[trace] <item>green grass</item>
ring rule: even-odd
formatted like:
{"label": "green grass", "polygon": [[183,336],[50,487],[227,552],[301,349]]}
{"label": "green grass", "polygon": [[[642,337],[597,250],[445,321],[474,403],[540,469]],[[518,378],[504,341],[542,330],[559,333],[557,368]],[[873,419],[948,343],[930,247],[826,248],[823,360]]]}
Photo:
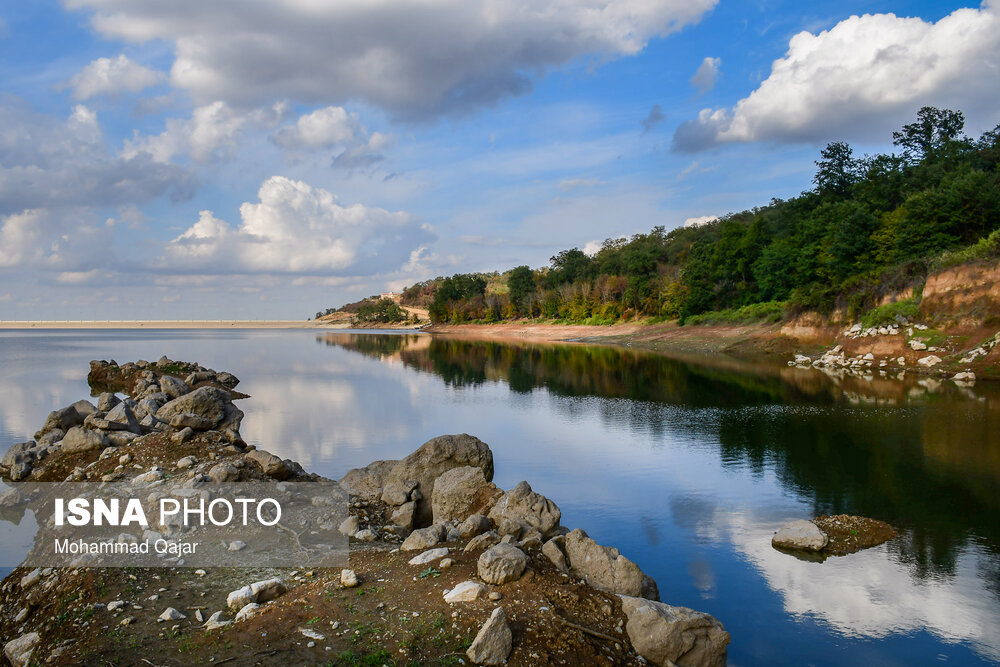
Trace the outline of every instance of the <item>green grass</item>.
{"label": "green grass", "polygon": [[979,260],[1000,258],[1000,229],[994,231],[987,237],[981,239],[976,243],[961,249],[945,252],[931,262],[931,270],[938,270],[948,268],[970,262]]}
{"label": "green grass", "polygon": [[943,332],[937,329],[928,329],[926,330],[915,330],[912,339],[917,339],[923,342],[929,346],[938,346],[946,341],[947,335]]}
{"label": "green grass", "polygon": [[782,320],[787,302],[779,301],[773,301],[747,305],[736,309],[729,309],[721,311],[712,311],[687,317],[683,321],[683,325],[722,324],[746,324],[758,322],[765,322],[774,323]]}
{"label": "green grass", "polygon": [[918,319],[920,299],[916,296],[877,307],[865,314],[861,319],[861,323],[864,328],[875,327],[890,323],[896,323],[896,317],[900,316],[909,320]]}

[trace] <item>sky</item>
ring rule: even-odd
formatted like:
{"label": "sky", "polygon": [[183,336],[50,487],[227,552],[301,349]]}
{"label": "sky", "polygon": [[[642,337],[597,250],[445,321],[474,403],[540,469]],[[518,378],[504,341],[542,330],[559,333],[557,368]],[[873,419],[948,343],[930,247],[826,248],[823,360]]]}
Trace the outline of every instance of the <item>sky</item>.
{"label": "sky", "polygon": [[576,246],[591,253],[607,238],[694,224],[809,190],[820,149],[831,141],[849,141],[859,154],[892,151],[891,134],[928,105],[964,111],[967,133],[974,137],[1000,123],[1000,0],[971,6],[953,2],[729,0],[180,0],[162,4],[136,0],[0,2],[0,320],[202,319],[307,319],[318,311],[440,275],[546,265],[558,251]]}

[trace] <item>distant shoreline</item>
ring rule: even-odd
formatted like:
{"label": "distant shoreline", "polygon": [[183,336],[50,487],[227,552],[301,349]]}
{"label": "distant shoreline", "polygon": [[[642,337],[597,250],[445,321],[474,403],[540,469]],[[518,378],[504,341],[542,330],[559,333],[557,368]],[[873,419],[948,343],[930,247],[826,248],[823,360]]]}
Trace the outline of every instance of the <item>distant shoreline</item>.
{"label": "distant shoreline", "polygon": [[0,329],[10,330],[15,329],[186,329],[190,328],[221,329],[239,328],[243,329],[258,328],[309,328],[324,329],[339,328],[322,322],[296,320],[292,321],[270,320],[109,320],[105,321],[0,321]]}

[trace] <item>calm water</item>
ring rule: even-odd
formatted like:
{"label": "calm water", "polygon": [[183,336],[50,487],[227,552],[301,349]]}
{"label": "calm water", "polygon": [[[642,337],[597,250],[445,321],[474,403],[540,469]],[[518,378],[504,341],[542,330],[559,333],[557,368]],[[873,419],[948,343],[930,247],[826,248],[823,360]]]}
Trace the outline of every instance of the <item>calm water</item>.
{"label": "calm water", "polygon": [[[332,478],[375,459],[402,457],[434,435],[468,431],[492,445],[498,486],[509,488],[523,478],[560,505],[565,526],[585,528],[597,541],[618,547],[657,580],[663,601],[707,611],[722,620],[734,638],[729,651],[731,665],[850,665],[993,664],[1000,659],[1000,390],[982,382],[972,389],[913,378],[834,381],[815,371],[751,366],[724,359],[677,360],[625,350],[580,346],[503,345],[417,335],[319,334],[314,331],[160,331],[0,332],[0,449],[30,437],[50,410],[89,395],[86,379],[89,359],[155,360],[163,354],[234,372],[242,381],[245,439]],[[771,549],[770,536],[784,521],[837,511],[885,519],[902,530],[902,537],[878,548],[821,563],[805,562]]]}

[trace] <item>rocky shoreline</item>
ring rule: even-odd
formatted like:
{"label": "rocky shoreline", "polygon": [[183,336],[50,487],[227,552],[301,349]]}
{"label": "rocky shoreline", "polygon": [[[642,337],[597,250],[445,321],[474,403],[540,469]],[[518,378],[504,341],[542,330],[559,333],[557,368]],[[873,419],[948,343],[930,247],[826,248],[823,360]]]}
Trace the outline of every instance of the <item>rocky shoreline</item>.
{"label": "rocky shoreline", "polygon": [[[720,622],[707,614],[660,602],[655,581],[615,548],[598,544],[582,530],[562,527],[559,506],[523,482],[506,491],[493,484],[493,456],[488,444],[462,433],[435,437],[401,460],[375,462],[349,472],[339,483],[350,492],[349,516],[339,528],[351,541],[350,563],[345,569],[193,568],[71,568],[16,569],[0,583],[0,639],[10,664],[468,664],[590,664],[725,665],[729,635]],[[165,358],[153,363],[92,362],[88,378],[97,402],[81,401],[51,413],[32,441],[12,446],[0,462],[0,472],[13,487],[0,501],[7,516],[17,508],[17,482],[112,482],[128,480],[152,488],[167,481],[191,486],[260,480],[322,481],[296,463],[245,444],[238,431],[244,414],[233,402],[242,398],[235,375]]]}

